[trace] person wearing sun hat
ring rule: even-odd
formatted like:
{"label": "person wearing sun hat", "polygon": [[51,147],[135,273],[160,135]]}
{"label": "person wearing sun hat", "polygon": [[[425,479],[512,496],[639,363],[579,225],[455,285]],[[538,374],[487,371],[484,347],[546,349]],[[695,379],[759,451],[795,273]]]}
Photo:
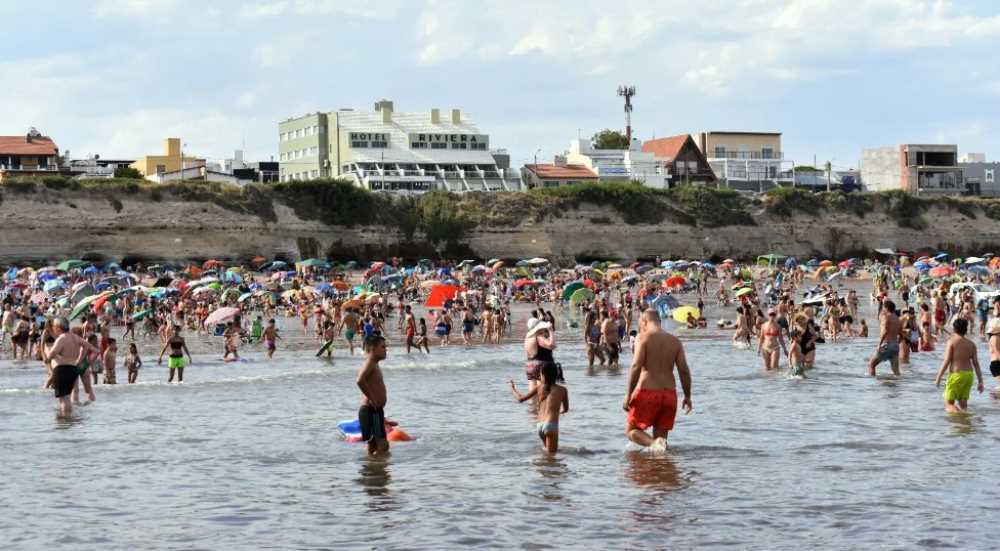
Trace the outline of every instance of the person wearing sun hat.
{"label": "person wearing sun hat", "polygon": [[527,357],[526,372],[529,383],[529,392],[540,382],[542,370],[545,364],[555,363],[553,352],[555,345],[555,338],[551,330],[552,324],[533,318],[529,322],[529,328],[524,341],[524,348]]}

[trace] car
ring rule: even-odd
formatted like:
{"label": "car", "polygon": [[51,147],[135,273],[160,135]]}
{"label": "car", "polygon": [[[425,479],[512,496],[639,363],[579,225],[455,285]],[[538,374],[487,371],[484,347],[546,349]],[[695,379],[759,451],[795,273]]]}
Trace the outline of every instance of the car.
{"label": "car", "polygon": [[958,295],[966,290],[971,289],[974,293],[975,302],[977,303],[981,300],[991,301],[995,298],[1000,296],[1000,290],[996,290],[982,284],[974,283],[955,283],[950,288],[947,297],[948,302],[953,302]]}

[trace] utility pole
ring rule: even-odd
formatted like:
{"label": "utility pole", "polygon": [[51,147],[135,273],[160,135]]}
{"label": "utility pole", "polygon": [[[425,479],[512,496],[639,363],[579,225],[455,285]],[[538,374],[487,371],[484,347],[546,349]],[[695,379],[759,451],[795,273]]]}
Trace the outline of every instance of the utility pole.
{"label": "utility pole", "polygon": [[827,160],[825,168],[827,175],[827,192],[831,191],[831,184],[832,166],[831,162]]}
{"label": "utility pole", "polygon": [[631,98],[637,93],[634,85],[624,85],[618,87],[617,95],[625,98],[625,103],[624,107],[626,122],[626,135],[628,143],[627,148],[631,147],[632,132],[630,119],[632,110]]}

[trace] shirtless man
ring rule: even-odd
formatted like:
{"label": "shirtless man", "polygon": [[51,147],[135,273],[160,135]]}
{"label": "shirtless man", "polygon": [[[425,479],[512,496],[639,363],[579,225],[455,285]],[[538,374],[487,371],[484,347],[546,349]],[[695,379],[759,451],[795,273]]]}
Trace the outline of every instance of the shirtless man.
{"label": "shirtless man", "polygon": [[880,315],[880,338],[875,355],[870,359],[868,370],[869,376],[875,377],[875,369],[878,364],[889,359],[893,374],[899,376],[899,346],[902,325],[896,314],[895,304],[890,300],[885,300]]}
{"label": "shirtless man", "polygon": [[384,338],[378,335],[373,335],[364,339],[363,348],[368,355],[357,377],[356,383],[362,393],[362,398],[358,416],[362,431],[362,438],[367,444],[367,449],[369,456],[381,456],[388,453],[389,447],[385,429],[385,419],[384,410],[387,400],[387,392],[379,363],[386,358],[386,343]]}
{"label": "shirtless man", "polygon": [[480,317],[480,321],[482,336],[481,344],[485,344],[491,337],[493,329],[493,314],[491,306],[487,305],[483,310]]}
{"label": "shirtless man", "polygon": [[[628,412],[625,431],[630,440],[644,447],[654,446],[658,449],[665,449],[668,432],[673,428],[677,407],[676,384],[673,371],[676,366],[684,394],[683,406],[687,414],[693,409],[691,397],[691,378],[682,344],[676,337],[664,331],[660,325],[660,317],[654,309],[644,311],[639,320],[639,334],[629,378],[628,389],[622,408]],[[654,428],[652,437],[644,431],[650,426]]]}
{"label": "shirtless man", "polygon": [[975,343],[965,337],[969,326],[968,321],[960,317],[953,322],[954,335],[948,341],[941,366],[935,378],[935,386],[939,387],[941,379],[946,371],[950,371],[943,395],[946,412],[953,413],[967,410],[967,404],[973,384],[973,370],[978,383],[978,390],[981,394],[984,390],[984,385],[977,354],[977,349]]}
{"label": "shirtless man", "polygon": [[70,397],[78,376],[77,366],[82,359],[84,352],[81,339],[69,331],[69,324],[67,320],[58,317],[53,324],[53,329],[56,339],[51,348],[46,351],[44,360],[55,365],[53,373],[55,396],[59,404],[59,412],[61,416],[69,416],[72,412],[72,403]]}
{"label": "shirtless man", "polygon": [[402,327],[405,327],[406,343],[406,351],[408,355],[411,351],[412,347],[416,346],[415,341],[416,331],[417,331],[415,319],[410,305],[406,305],[404,310],[405,314],[401,318]]}
{"label": "shirtless man", "polygon": [[342,327],[344,336],[349,346],[350,354],[354,356],[354,347],[353,340],[357,333],[360,332],[359,321],[359,316],[349,307],[345,312],[342,319]]}

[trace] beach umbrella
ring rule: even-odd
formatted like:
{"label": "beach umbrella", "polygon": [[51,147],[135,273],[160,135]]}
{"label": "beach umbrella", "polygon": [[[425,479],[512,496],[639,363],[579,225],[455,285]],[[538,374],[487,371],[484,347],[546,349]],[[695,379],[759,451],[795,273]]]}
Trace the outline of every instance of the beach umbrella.
{"label": "beach umbrella", "polygon": [[455,285],[447,285],[441,284],[433,287],[425,303],[425,307],[432,308],[441,308],[446,300],[453,300],[458,293],[464,290],[463,288]]}
{"label": "beach umbrella", "polygon": [[211,313],[205,320],[204,325],[215,325],[230,320],[239,315],[241,311],[239,308],[231,307],[222,307]]}
{"label": "beach umbrella", "polygon": [[682,306],[673,310],[672,315],[673,319],[679,323],[683,324],[687,323],[687,317],[689,313],[696,319],[700,316],[700,311],[696,307],[690,306]]}
{"label": "beach umbrella", "polygon": [[820,268],[821,267],[825,267],[832,266],[833,262],[830,260],[824,260],[819,263]]}
{"label": "beach umbrella", "polygon": [[88,284],[85,284],[72,291],[71,296],[71,301],[75,304],[85,298],[96,294],[95,288]]}
{"label": "beach umbrella", "polygon": [[953,275],[955,272],[955,270],[949,266],[944,265],[938,266],[930,270],[929,275],[934,278],[941,278]]}
{"label": "beach umbrella", "polygon": [[571,305],[575,306],[584,301],[589,301],[593,299],[595,295],[590,289],[586,288],[578,288],[570,297],[570,301]]}
{"label": "beach umbrella", "polygon": [[211,259],[206,261],[202,265],[202,270],[206,270],[214,268],[221,268],[224,264],[220,261],[215,259]]}
{"label": "beach umbrella", "polygon": [[330,266],[329,262],[322,260],[314,258],[310,258],[303,261],[296,263],[296,266],[307,267],[325,268],[329,268]]}
{"label": "beach umbrella", "polygon": [[585,287],[581,281],[574,281],[569,283],[563,287],[561,295],[563,300],[569,300],[575,291]]}
{"label": "beach umbrella", "polygon": [[347,282],[340,280],[335,280],[329,284],[334,288],[339,291],[346,291],[349,289],[349,285]]}
{"label": "beach umbrella", "polygon": [[259,255],[252,258],[251,261],[252,264],[261,264],[267,261],[266,257],[260,256]]}
{"label": "beach umbrella", "polygon": [[501,262],[501,260],[497,258],[491,258],[485,263],[488,265],[493,265]]}
{"label": "beach umbrella", "polygon": [[75,305],[70,314],[69,319],[74,320],[84,313],[89,307],[99,299],[105,298],[111,294],[106,292],[100,294],[87,296],[81,300]]}
{"label": "beach umbrella", "polygon": [[547,264],[549,261],[544,258],[536,257],[530,259],[526,261],[529,265],[533,265],[535,266]]}
{"label": "beach umbrella", "polygon": [[524,287],[529,286],[534,284],[533,280],[525,278],[521,278],[513,282],[514,287],[519,288],[519,289]]}
{"label": "beach umbrella", "polygon": [[797,264],[797,260],[793,257],[788,257],[785,261],[784,266],[789,269],[794,268]]}
{"label": "beach umbrella", "polygon": [[131,318],[134,321],[139,321],[145,318],[154,311],[151,309],[146,309],[132,315]]}
{"label": "beach umbrella", "polygon": [[98,273],[99,271],[97,268],[92,265],[90,265],[82,270],[82,274],[89,275]]}
{"label": "beach umbrella", "polygon": [[81,260],[75,259],[67,260],[60,263],[56,268],[57,270],[62,271],[68,271],[86,266],[89,264]]}
{"label": "beach umbrella", "polygon": [[487,269],[485,265],[477,265],[469,270],[473,273],[481,273],[486,271]]}
{"label": "beach umbrella", "polygon": [[635,268],[635,272],[638,274],[643,274],[653,269],[653,265],[642,265]]}
{"label": "beach umbrella", "polygon": [[979,264],[985,262],[986,260],[985,258],[977,257],[969,257],[967,258],[966,258],[964,263],[970,265]]}
{"label": "beach umbrella", "polygon": [[43,289],[46,293],[50,293],[58,289],[62,289],[66,287],[65,282],[61,279],[56,278],[45,282]]}
{"label": "beach umbrella", "polygon": [[685,278],[678,276],[672,276],[664,281],[664,287],[676,287],[683,286],[685,282]]}
{"label": "beach umbrella", "polygon": [[517,267],[525,267],[529,266],[529,263],[525,260],[520,260],[522,261],[518,261],[515,265]]}
{"label": "beach umbrella", "polygon": [[679,301],[673,296],[668,294],[664,294],[654,298],[650,305],[658,310],[678,308],[680,305]]}
{"label": "beach umbrella", "polygon": [[741,297],[752,293],[753,289],[748,287],[744,287],[738,290],[737,290],[734,296],[737,297]]}
{"label": "beach umbrella", "polygon": [[967,271],[976,275],[988,275],[990,272],[988,268],[980,265],[971,266]]}

